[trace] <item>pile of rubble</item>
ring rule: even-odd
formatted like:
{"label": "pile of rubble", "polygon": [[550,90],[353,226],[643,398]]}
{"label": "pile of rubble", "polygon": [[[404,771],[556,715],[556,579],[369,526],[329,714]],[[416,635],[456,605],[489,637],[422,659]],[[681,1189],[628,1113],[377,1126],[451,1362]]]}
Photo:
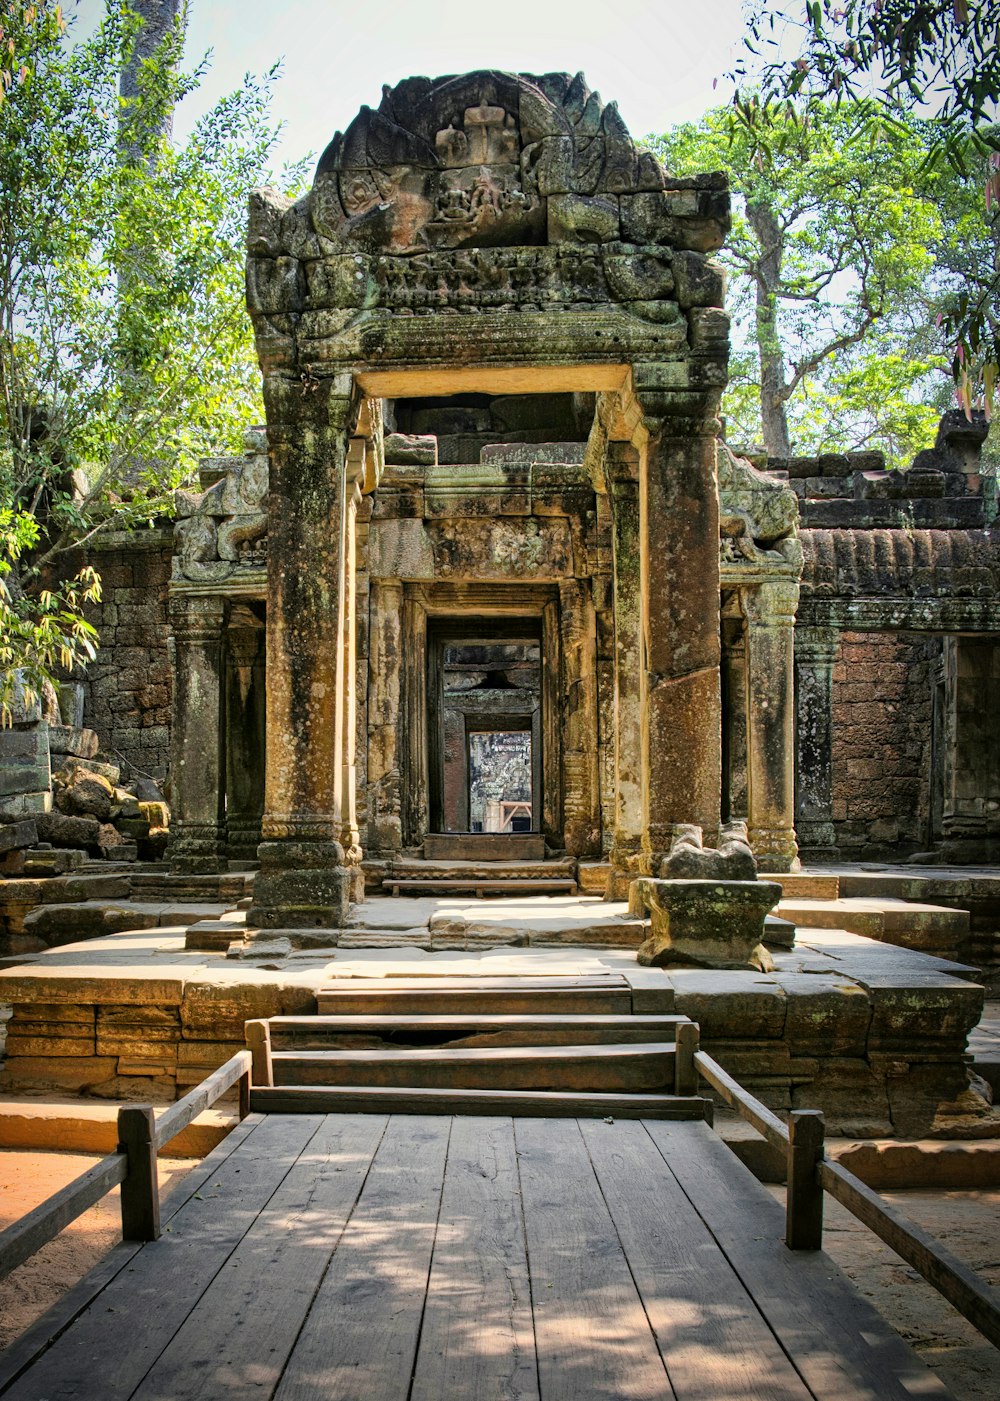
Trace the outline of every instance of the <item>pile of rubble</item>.
{"label": "pile of rubble", "polygon": [[31,707],[13,717],[13,723],[0,731],[0,877],[40,877],[67,874],[93,858],[117,862],[156,861],[163,857],[168,840],[169,811],[162,792],[152,779],[139,776],[123,783],[121,767],[111,756],[101,754],[97,732],[67,722],[53,694],[42,698],[34,713]]}

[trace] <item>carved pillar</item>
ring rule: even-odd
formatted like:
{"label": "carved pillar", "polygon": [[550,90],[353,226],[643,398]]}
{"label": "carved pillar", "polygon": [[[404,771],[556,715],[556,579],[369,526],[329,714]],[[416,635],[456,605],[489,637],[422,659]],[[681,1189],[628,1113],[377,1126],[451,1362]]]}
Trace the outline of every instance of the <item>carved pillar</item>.
{"label": "carved pillar", "polygon": [[345,374],[304,383],[272,373],[265,378],[270,463],[267,642],[267,756],[261,863],[248,922],[263,927],[342,926],[347,917],[352,881],[341,840],[343,828],[344,616],[348,434],[351,411],[351,377]]}
{"label": "carved pillar", "polygon": [[233,610],[226,633],[226,674],[225,707],[226,758],[225,811],[227,851],[230,858],[245,861],[255,860],[260,842],[264,795],[266,744],[264,626],[248,606]]}
{"label": "carved pillar", "polygon": [[560,582],[560,626],[563,669],[562,736],[564,845],[570,856],[596,855],[600,850],[600,797],[599,793],[596,646],[596,622],[589,580],[570,579]]}
{"label": "carved pillar", "polygon": [[[716,423],[715,419],[644,418],[648,439],[641,445],[640,536],[642,568],[642,630],[645,655],[642,714],[642,739],[645,771],[644,818],[653,871],[669,848],[673,824],[683,822],[700,824],[708,842],[713,841],[719,825],[721,794],[720,605],[719,516],[716,482]],[[639,393],[640,404],[670,396]]]}
{"label": "carved pillar", "polygon": [[360,865],[362,855],[356,805],[357,705],[357,668],[356,621],[357,599],[356,575],[357,565],[357,515],[362,496],[361,486],[364,472],[364,439],[354,438],[348,455],[344,522],[343,571],[342,670],[338,683],[338,697],[343,710],[340,721],[343,759],[341,804],[342,820],[340,839],[345,851],[345,859],[353,874],[351,899],[360,900],[364,898],[364,883]]}
{"label": "carved pillar", "polygon": [[723,709],[723,818],[728,821],[747,818],[747,772],[746,655],[744,620],[741,616],[723,618],[722,679]]}
{"label": "carved pillar", "polygon": [[614,650],[614,827],[610,856],[612,871],[607,891],[610,899],[627,898],[628,881],[640,873],[643,835],[642,662],[642,604],[638,457],[629,444],[610,443],[606,472],[612,511]]}
{"label": "carved pillar", "polygon": [[222,636],[225,602],[223,598],[172,594],[169,609],[175,647],[175,675],[171,740],[171,814],[170,853],[174,871],[186,873],[214,873],[224,869],[223,787]]}
{"label": "carved pillar", "polygon": [[750,841],[759,862],[764,870],[786,871],[798,868],[794,816],[794,622],[799,590],[797,582],[784,579],[761,583],[742,592],[742,602],[747,622],[746,639],[748,772],[748,820]]}
{"label": "carved pillar", "polygon": [[796,692],[796,831],[801,847],[810,849],[833,848],[836,842],[833,820],[832,718],[833,696],[833,673],[839,646],[839,635],[835,629],[801,626],[794,631],[794,653]]}
{"label": "carved pillar", "polygon": [[370,660],[368,706],[368,847],[384,857],[400,850],[402,846],[401,767],[403,715],[401,709],[403,654],[403,588],[401,582],[372,579],[370,587]]}

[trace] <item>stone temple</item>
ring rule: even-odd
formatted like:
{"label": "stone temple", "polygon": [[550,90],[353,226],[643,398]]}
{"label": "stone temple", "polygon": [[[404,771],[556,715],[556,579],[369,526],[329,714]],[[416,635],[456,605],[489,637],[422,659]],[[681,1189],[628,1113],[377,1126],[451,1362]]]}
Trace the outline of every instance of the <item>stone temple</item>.
{"label": "stone temple", "polygon": [[[124,770],[170,783],[169,872],[142,879],[216,883],[257,866],[244,927],[267,939],[325,930],[331,947],[365,904],[387,891],[585,892],[626,901],[631,882],[665,872],[677,826],[699,827],[710,849],[728,823],[743,820],[758,867],[779,879],[821,863],[987,863],[1000,850],[1000,736],[987,717],[1000,672],[1000,551],[994,530],[995,484],[979,470],[985,423],[952,413],[907,472],[887,472],[877,452],[769,461],[728,447],[719,414],[730,349],[724,273],[714,257],[729,230],[730,194],[723,174],[676,179],[633,142],[618,113],[577,77],[490,72],[400,81],[329,143],[308,194],[295,204],[267,189],[250,196],[246,294],[263,377],[267,425],[248,432],[245,456],[204,462],[199,490],[178,492],[175,523],[100,545],[102,652],[77,690],[85,721]],[[946,911],[965,910],[962,941],[922,946],[996,971],[1000,898],[985,876],[973,901],[968,881]],[[978,1015],[972,983],[964,988],[950,1055],[963,1076],[964,1035]],[[48,829],[36,744],[34,788],[12,813]],[[28,917],[6,921],[10,950],[33,950]]]}

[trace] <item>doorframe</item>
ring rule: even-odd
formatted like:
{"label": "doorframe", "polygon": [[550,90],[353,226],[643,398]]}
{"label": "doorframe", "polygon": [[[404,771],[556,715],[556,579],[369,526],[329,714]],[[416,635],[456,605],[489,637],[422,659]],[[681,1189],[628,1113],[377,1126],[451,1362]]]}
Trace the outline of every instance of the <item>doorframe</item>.
{"label": "doorframe", "polygon": [[559,622],[559,585],[555,584],[430,583],[404,582],[403,613],[402,713],[405,718],[401,772],[403,784],[402,801],[403,845],[418,846],[430,830],[430,783],[431,761],[428,708],[430,651],[428,642],[429,626],[434,620],[446,619],[462,629],[486,619],[540,620],[541,647],[540,730],[542,811],[540,830],[552,845],[562,845],[562,746],[558,699],[562,658]]}

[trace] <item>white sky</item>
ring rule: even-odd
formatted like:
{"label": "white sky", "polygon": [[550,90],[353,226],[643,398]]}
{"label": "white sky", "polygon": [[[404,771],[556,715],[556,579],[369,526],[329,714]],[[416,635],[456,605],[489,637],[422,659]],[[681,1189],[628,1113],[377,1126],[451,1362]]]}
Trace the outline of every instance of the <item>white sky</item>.
{"label": "white sky", "polygon": [[[486,67],[535,72],[581,70],[605,101],[616,100],[632,134],[638,137],[699,116],[708,107],[728,100],[729,90],[722,77],[740,52],[741,0],[502,0],[498,5],[469,0],[247,0],[191,0],[187,53],[192,60],[212,48],[212,67],[201,90],[182,105],[175,127],[182,137],[193,116],[236,85],[245,71],[261,72],[283,57],[283,71],[275,94],[274,115],[285,124],[279,162],[322,151],[336,129],[344,129],[363,104],[378,106],[382,85],[414,74],[431,76]],[[103,7],[99,0],[64,5],[87,28]]]}

